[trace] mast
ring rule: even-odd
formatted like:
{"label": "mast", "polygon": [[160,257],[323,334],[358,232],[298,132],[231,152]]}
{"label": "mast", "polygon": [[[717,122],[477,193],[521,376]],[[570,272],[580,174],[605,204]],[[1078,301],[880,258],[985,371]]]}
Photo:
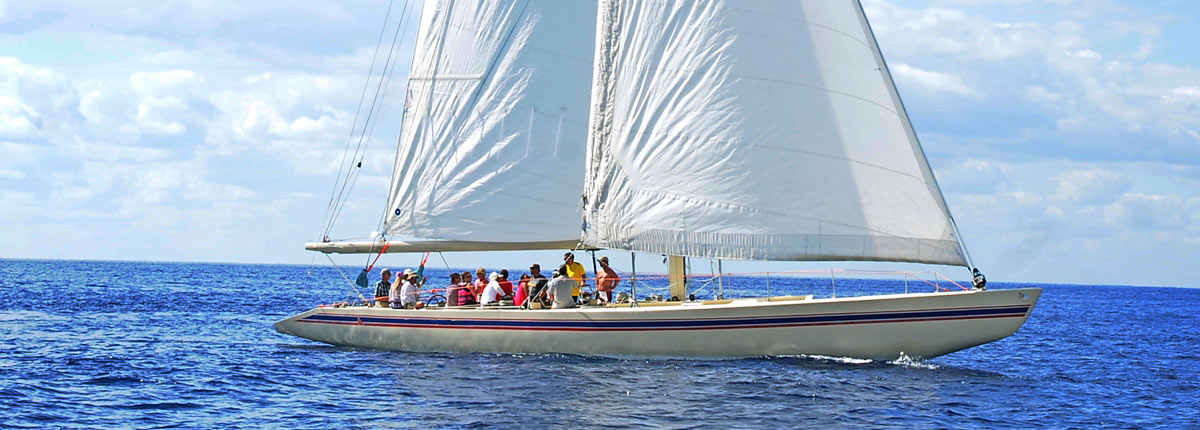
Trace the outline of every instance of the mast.
{"label": "mast", "polygon": [[667,257],[668,261],[669,293],[671,299],[677,299],[681,301],[687,300],[687,282],[686,259],[684,256],[671,255]]}

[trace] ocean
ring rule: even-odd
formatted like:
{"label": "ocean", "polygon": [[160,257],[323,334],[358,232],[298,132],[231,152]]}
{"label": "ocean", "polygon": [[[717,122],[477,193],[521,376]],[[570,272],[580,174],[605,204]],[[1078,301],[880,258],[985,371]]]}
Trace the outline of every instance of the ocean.
{"label": "ocean", "polygon": [[[587,428],[786,428],[809,427],[892,428],[1200,428],[1200,289],[1077,285],[1035,285],[1045,290],[1028,323],[1010,338],[933,359],[878,362],[832,357],[767,357],[730,360],[632,360],[548,354],[439,354],[365,350],[330,346],[280,334],[272,329],[273,322],[323,303],[345,300],[354,294],[335,268],[323,266],[67,261],[0,260],[0,428],[214,428],[380,428]],[[838,296],[904,291],[903,280],[836,279]],[[771,278],[771,294],[833,294],[829,279]],[[727,278],[725,296],[751,296],[766,293],[765,277]],[[993,289],[1023,287],[1031,284],[988,284]],[[430,276],[440,280],[445,270],[428,270]],[[908,288],[932,290],[913,280]]]}

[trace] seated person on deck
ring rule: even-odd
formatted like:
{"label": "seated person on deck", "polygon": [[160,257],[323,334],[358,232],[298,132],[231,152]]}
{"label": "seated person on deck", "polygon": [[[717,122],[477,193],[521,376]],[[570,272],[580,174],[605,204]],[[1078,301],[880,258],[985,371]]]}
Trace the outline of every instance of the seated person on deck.
{"label": "seated person on deck", "polygon": [[459,296],[461,277],[459,273],[455,272],[450,274],[450,282],[446,289],[446,306],[449,307],[458,306],[459,302]]}
{"label": "seated person on deck", "polygon": [[499,278],[498,282],[500,286],[503,291],[505,296],[511,299],[513,295],[513,286],[512,282],[508,280],[509,274],[507,269],[502,269],[499,273]]}
{"label": "seated person on deck", "polygon": [[474,288],[473,292],[477,300],[481,300],[480,297],[483,291],[486,287],[488,283],[487,274],[486,270],[482,267],[481,267],[476,270],[475,277]]}
{"label": "seated person on deck", "polygon": [[376,287],[374,295],[374,299],[378,306],[388,306],[387,300],[390,293],[391,283],[391,272],[389,268],[383,268],[381,271],[381,280],[376,283]]}
{"label": "seated person on deck", "polygon": [[571,293],[577,290],[579,284],[575,280],[555,270],[553,278],[547,285],[548,295],[553,303],[552,309],[569,308],[577,307]]}
{"label": "seated person on deck", "polygon": [[404,270],[399,290],[399,307],[396,301],[392,301],[392,308],[421,309],[425,304],[419,300],[420,281],[418,275],[409,268]]}
{"label": "seated person on deck", "polygon": [[540,271],[540,265],[535,263],[530,266],[530,280],[528,283],[528,289],[527,293],[529,297],[536,301],[542,302],[543,305],[549,305],[545,289],[548,282],[548,280]]}
{"label": "seated person on deck", "polygon": [[498,303],[501,299],[503,295],[503,291],[498,281],[500,276],[497,272],[492,272],[489,277],[489,282],[480,296],[480,303],[483,305],[487,305],[493,303]]}
{"label": "seated person on deck", "polygon": [[522,306],[527,298],[528,298],[530,293],[529,288],[529,282],[530,278],[528,274],[522,274],[518,283],[514,289],[514,306]]}
{"label": "seated person on deck", "polygon": [[458,302],[457,303],[458,306],[470,306],[478,304],[478,303],[472,282],[472,277],[470,271],[464,271],[461,276],[461,280],[459,284]]}

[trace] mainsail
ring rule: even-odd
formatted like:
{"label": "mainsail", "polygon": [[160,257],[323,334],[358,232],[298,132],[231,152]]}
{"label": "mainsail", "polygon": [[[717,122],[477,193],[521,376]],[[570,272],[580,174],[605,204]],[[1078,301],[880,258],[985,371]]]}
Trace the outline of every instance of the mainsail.
{"label": "mainsail", "polygon": [[578,242],[581,216],[578,197],[582,192],[590,82],[594,47],[595,3],[551,0],[428,0],[424,8],[408,88],[404,118],[383,233],[387,235],[455,241],[470,249],[473,242],[487,243],[490,248],[504,249],[503,243],[550,244],[557,247]]}
{"label": "mainsail", "polygon": [[905,112],[861,8],[856,0],[694,0],[688,1],[600,0],[586,180],[584,244],[594,247],[712,258],[780,260],[874,260],[966,265],[950,215]]}

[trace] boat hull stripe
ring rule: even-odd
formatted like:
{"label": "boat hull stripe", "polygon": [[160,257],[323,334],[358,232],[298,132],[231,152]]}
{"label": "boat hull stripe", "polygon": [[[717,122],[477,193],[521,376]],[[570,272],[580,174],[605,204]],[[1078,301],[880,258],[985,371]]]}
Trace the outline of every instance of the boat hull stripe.
{"label": "boat hull stripe", "polygon": [[915,322],[972,319],[1025,317],[1030,309],[1029,305],[1003,307],[887,312],[856,314],[835,314],[782,316],[747,319],[677,319],[669,320],[630,319],[610,320],[540,320],[518,319],[475,319],[375,316],[332,314],[313,314],[299,320],[299,322],[312,323],[390,327],[469,329],[578,331],[620,331],[761,328],[830,325]]}

